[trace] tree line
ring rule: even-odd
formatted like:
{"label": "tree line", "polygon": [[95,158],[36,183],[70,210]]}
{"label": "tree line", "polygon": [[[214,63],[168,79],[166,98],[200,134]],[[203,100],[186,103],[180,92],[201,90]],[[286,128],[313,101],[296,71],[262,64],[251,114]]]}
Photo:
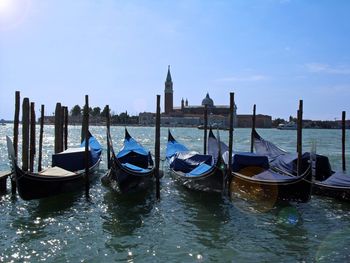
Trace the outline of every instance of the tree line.
{"label": "tree line", "polygon": [[[113,114],[110,110],[109,115],[110,113],[110,118],[111,124],[138,124],[139,119],[138,116],[130,116],[127,112],[123,112],[118,115],[119,114]],[[108,109],[106,105],[103,109],[102,111],[100,107],[89,107],[89,114],[93,119],[102,120],[107,117]],[[78,106],[80,105],[76,105],[70,110],[70,114],[72,117],[76,117],[80,118],[82,116],[83,112],[83,107]]]}

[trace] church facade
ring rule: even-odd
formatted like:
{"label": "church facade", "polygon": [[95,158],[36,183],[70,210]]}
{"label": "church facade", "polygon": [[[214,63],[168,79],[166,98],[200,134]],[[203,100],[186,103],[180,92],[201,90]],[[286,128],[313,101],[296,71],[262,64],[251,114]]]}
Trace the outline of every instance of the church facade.
{"label": "church facade", "polygon": [[[162,124],[169,125],[173,125],[198,126],[204,124],[204,114],[205,106],[207,106],[208,114],[208,123],[211,125],[217,125],[221,127],[226,127],[229,125],[230,107],[226,105],[215,105],[213,100],[207,92],[206,96],[203,99],[201,105],[190,105],[187,98],[185,101],[182,97],[181,106],[177,107],[174,107],[173,102],[173,96],[174,92],[173,87],[173,83],[170,70],[170,66],[168,66],[168,70],[165,83],[164,96],[164,112],[162,115]],[[235,104],[233,115],[234,123],[237,124],[236,112],[237,108]]]}
{"label": "church facade", "polygon": [[[227,128],[229,125],[230,109],[229,105],[216,105],[208,92],[202,100],[201,105],[190,105],[187,98],[185,101],[182,97],[181,103],[179,107],[174,107],[173,95],[174,95],[173,83],[170,70],[170,66],[168,66],[167,77],[166,75],[164,94],[164,111],[161,116],[161,124],[164,126],[170,126],[174,127],[178,126],[182,126],[196,127],[204,124],[204,114],[205,106],[207,106],[208,114],[208,124],[224,128]],[[237,107],[235,103],[233,113],[233,117],[234,127],[244,127],[251,126],[251,115],[237,115]],[[257,127],[264,128],[272,128],[272,121],[271,116],[263,115],[256,115],[256,121]],[[139,118],[139,125],[152,125],[154,122],[154,113],[140,113]]]}

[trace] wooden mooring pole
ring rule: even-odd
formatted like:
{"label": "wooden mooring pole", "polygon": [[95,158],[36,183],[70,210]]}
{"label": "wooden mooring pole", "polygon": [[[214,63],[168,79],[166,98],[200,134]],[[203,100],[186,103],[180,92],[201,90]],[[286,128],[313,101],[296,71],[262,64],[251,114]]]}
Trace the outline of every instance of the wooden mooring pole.
{"label": "wooden mooring pole", "polygon": [[84,128],[84,131],[83,131],[85,139],[85,186],[85,194],[86,198],[89,198],[89,190],[90,186],[89,177],[89,131],[88,133],[89,127],[89,100],[88,95],[85,95],[85,102],[83,118],[83,123],[82,128]]}
{"label": "wooden mooring pole", "polygon": [[346,167],[345,150],[346,128],[346,113],[344,110],[342,113],[342,170],[345,171],[346,171]]}
{"label": "wooden mooring pole", "polygon": [[63,143],[62,130],[62,108],[61,103],[57,103],[56,105],[55,112],[55,139],[54,152],[57,153],[62,152],[63,148],[62,141]]}
{"label": "wooden mooring pole", "polygon": [[29,132],[30,112],[30,105],[28,97],[23,99],[22,110],[22,159],[22,170],[26,172],[28,169],[29,159],[28,159],[29,139]]}
{"label": "wooden mooring pole", "polygon": [[251,141],[251,148],[250,150],[252,154],[254,150],[254,139],[253,132],[255,131],[256,127],[256,104],[254,104],[253,108],[252,123]]}
{"label": "wooden mooring pole", "polygon": [[298,156],[297,165],[297,174],[300,175],[301,175],[302,171],[301,172],[302,166],[302,132],[303,106],[303,100],[300,100],[299,103],[299,109],[297,113],[297,119],[298,117],[297,124],[297,152]]}
{"label": "wooden mooring pole", "polygon": [[38,152],[39,150],[38,157],[38,172],[42,171],[42,155],[43,137],[44,119],[44,105],[41,105],[41,111],[40,124],[39,141],[39,147]]}
{"label": "wooden mooring pole", "polygon": [[160,200],[160,154],[160,95],[157,95],[156,115],[156,120],[155,139],[155,163],[156,191],[156,196],[157,200]]}
{"label": "wooden mooring pole", "polygon": [[226,177],[227,182],[226,183],[228,184],[225,186],[229,188],[231,183],[232,177],[232,162],[233,144],[233,129],[234,111],[234,94],[232,91],[230,94],[230,102],[229,127],[229,155],[228,162],[227,179]]}
{"label": "wooden mooring pole", "polygon": [[[17,91],[15,93],[15,105],[14,124],[14,130],[13,139],[15,154],[16,159],[18,156],[18,142],[19,126],[19,122],[20,104],[20,93],[21,92]],[[12,178],[11,181],[11,191],[14,196],[16,193],[16,183],[15,178]]]}
{"label": "wooden mooring pole", "polygon": [[32,102],[30,104],[30,148],[29,167],[29,171],[32,172],[34,171],[34,159],[36,151],[36,123],[35,108],[35,104],[36,103]]}
{"label": "wooden mooring pole", "polygon": [[204,110],[204,154],[208,153],[207,152],[207,137],[208,121],[208,107],[209,106],[205,105]]}
{"label": "wooden mooring pole", "polygon": [[66,106],[62,108],[64,108],[64,119],[63,128],[64,126],[63,130],[64,136],[63,140],[64,138],[64,144],[63,142],[64,147],[63,150],[67,150],[68,146],[68,117],[69,119],[68,112],[68,107]]}
{"label": "wooden mooring pole", "polygon": [[110,118],[109,105],[106,105],[106,117],[107,133],[107,166],[109,170],[111,168],[110,151],[110,141],[109,143],[110,137]]}

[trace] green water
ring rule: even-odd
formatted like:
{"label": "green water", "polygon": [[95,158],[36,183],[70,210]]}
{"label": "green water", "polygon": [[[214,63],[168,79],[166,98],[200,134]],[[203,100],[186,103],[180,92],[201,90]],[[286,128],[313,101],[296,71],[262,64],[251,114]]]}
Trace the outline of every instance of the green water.
{"label": "green water", "polygon": [[[251,203],[237,198],[230,200],[222,196],[189,191],[176,183],[168,175],[163,160],[160,167],[166,171],[161,183],[161,202],[155,200],[154,190],[137,196],[120,195],[103,186],[98,180],[90,189],[90,200],[86,200],[83,193],[49,198],[43,200],[25,201],[7,194],[0,199],[1,218],[0,223],[0,262],[181,262],[350,262],[350,204],[315,196],[306,204],[287,203],[275,205]],[[303,130],[303,150],[310,150],[313,142],[317,144],[317,153],[328,155],[334,169],[341,169],[341,130]],[[295,151],[296,139],[296,131],[258,130],[262,136],[275,142],[286,150]],[[188,128],[177,128],[172,130],[175,137],[192,149],[201,151],[203,147],[202,131]],[[129,133],[154,153],[154,128],[129,128]],[[0,170],[9,170],[8,164],[5,135],[12,135],[12,125],[1,126],[0,139]],[[236,129],[235,134],[234,148],[243,151],[250,150],[250,129]],[[44,164],[48,166],[53,149],[53,126],[46,126],[44,138]],[[112,127],[111,131],[116,151],[122,144],[124,130],[120,127]],[[69,130],[69,146],[79,144],[80,127],[71,126]],[[92,127],[91,131],[106,149],[105,127]],[[161,155],[164,160],[167,129],[161,129]],[[100,174],[104,174],[106,167],[105,152]],[[221,131],[221,140],[227,141],[228,133]],[[350,139],[348,134],[346,144],[350,146]]]}

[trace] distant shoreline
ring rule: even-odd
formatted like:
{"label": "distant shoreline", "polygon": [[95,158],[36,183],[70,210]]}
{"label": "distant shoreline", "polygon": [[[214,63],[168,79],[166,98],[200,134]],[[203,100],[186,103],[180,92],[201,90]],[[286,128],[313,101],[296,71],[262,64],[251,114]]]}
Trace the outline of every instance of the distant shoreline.
{"label": "distant shoreline", "polygon": [[[156,127],[153,125],[146,125],[126,123],[127,124],[110,124],[111,127],[126,127],[124,126],[133,127]],[[198,127],[196,126],[173,125],[161,125],[161,127],[168,128],[193,128],[198,129]],[[341,129],[341,127],[337,126],[339,127],[303,127],[303,129],[326,129],[337,130]],[[106,126],[106,123],[103,122],[99,123],[90,122],[90,126]],[[81,126],[81,123],[69,123],[69,126]],[[1,122],[1,123],[8,124],[13,124],[13,121],[7,121],[6,120]],[[250,127],[236,127],[234,128],[243,129],[250,129]],[[264,129],[277,129],[277,127],[271,127],[269,128],[261,128]],[[48,124],[43,124],[45,125],[54,126],[54,124],[52,123],[46,123]],[[350,125],[347,125],[346,128],[347,130],[350,129]],[[36,126],[37,125],[41,124],[38,122],[36,122]],[[219,129],[222,130],[227,130],[226,128],[224,129]],[[260,129],[259,127],[256,128]],[[349,122],[348,119],[347,122]],[[21,124],[21,122],[18,123]]]}

